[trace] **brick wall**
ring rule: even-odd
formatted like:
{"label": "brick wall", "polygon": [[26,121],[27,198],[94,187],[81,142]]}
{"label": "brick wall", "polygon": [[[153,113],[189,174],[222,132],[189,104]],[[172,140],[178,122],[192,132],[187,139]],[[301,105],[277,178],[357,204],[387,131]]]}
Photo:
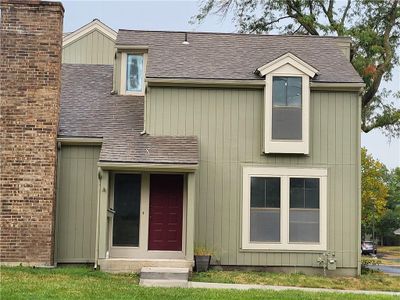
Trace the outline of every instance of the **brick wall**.
{"label": "brick wall", "polygon": [[56,140],[59,115],[60,80],[62,38],[63,6],[59,3],[22,0],[1,0],[0,55],[0,130],[1,134],[0,179],[1,214],[0,257],[2,264],[12,264],[21,263],[33,265],[49,265],[53,264],[56,176]]}

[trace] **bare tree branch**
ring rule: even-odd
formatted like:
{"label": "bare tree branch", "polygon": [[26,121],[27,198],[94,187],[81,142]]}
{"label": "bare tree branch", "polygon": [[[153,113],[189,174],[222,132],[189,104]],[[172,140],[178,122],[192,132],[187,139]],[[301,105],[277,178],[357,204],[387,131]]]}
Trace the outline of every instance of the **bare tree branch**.
{"label": "bare tree branch", "polygon": [[344,26],[346,17],[347,17],[347,15],[351,6],[351,0],[348,0],[347,4],[343,13],[340,23],[342,27]]}

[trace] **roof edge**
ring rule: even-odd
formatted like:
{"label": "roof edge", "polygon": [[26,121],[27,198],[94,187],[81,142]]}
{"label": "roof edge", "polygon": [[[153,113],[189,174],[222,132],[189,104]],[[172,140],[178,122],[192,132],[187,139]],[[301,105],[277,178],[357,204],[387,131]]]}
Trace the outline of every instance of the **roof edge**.
{"label": "roof edge", "polygon": [[81,27],[65,36],[63,39],[63,47],[64,47],[72,43],[87,34],[95,30],[99,31],[114,41],[116,41],[117,37],[117,32],[110,27],[105,24],[98,19],[94,19],[94,20]]}
{"label": "roof edge", "polygon": [[[151,78],[147,78],[145,79],[149,87],[154,87],[161,86],[165,87],[172,86],[197,87],[210,87],[245,88],[250,88],[263,89],[265,86],[265,80],[263,79],[236,80],[232,79],[204,79],[182,78],[157,78],[153,77]],[[361,82],[319,82],[310,80],[310,86],[311,90],[325,90],[358,91],[365,87],[365,83]]]}
{"label": "roof edge", "polygon": [[264,76],[287,64],[291,65],[300,71],[312,78],[319,73],[318,69],[314,68],[313,66],[309,64],[299,57],[290,52],[287,52],[282,55],[267,63],[257,69],[257,71],[260,75]]}
{"label": "roof edge", "polygon": [[116,162],[100,160],[96,165],[104,170],[141,170],[164,171],[174,171],[185,172],[189,173],[190,172],[194,172],[198,169],[199,165],[198,163],[157,163],[135,162]]}

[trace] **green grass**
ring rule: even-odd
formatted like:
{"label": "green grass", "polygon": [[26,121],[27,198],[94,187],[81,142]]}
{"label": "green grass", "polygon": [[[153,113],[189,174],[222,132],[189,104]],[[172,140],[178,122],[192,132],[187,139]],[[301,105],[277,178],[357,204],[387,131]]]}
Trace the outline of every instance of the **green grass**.
{"label": "green grass", "polygon": [[138,286],[138,275],[112,275],[82,267],[75,267],[51,269],[35,269],[23,267],[1,267],[0,299],[7,299],[145,299],[155,299],[159,300],[170,299],[225,299],[307,299],[380,299],[391,299],[395,297],[385,296],[377,296],[325,293],[309,293],[294,291],[286,291],[280,292],[256,290],[245,291],[227,290],[190,289],[168,288],[146,288]]}
{"label": "green grass", "polygon": [[400,265],[400,246],[378,246],[378,256],[382,255],[381,259],[381,264],[386,265]]}
{"label": "green grass", "polygon": [[198,273],[194,273],[192,280],[195,281],[207,282],[230,283],[252,284],[275,285],[289,286],[308,287],[330,288],[337,289],[362,290],[398,291],[400,291],[400,278],[383,274],[378,272],[372,272],[363,275],[357,278],[349,277],[335,277],[313,276],[301,274],[286,274],[280,273],[258,272],[221,271],[208,271],[210,272]]}

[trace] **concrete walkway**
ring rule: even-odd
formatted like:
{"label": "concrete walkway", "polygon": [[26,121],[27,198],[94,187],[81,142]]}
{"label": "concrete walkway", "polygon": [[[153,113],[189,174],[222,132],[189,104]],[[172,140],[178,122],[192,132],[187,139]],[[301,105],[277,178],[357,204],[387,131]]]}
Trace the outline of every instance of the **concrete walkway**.
{"label": "concrete walkway", "polygon": [[244,290],[257,289],[279,291],[285,291],[289,290],[309,292],[315,292],[322,293],[320,292],[335,293],[347,293],[354,294],[377,295],[400,296],[400,292],[373,291],[359,290],[342,290],[334,289],[314,288],[310,288],[287,286],[276,286],[266,285],[236,284],[216,283],[198,282],[188,281],[188,288],[197,288],[220,289],[231,289]]}

